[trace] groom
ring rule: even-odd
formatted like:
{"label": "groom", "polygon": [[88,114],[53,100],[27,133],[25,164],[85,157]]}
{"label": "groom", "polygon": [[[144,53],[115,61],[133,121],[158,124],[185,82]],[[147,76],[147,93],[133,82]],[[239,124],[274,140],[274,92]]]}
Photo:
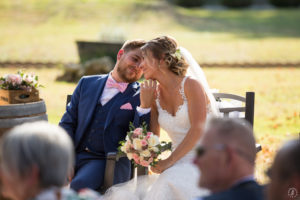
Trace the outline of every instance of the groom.
{"label": "groom", "polygon": [[[72,96],[71,102],[68,104],[67,109],[60,122],[59,125],[66,130],[73,140],[76,153],[75,174],[71,182],[70,187],[77,191],[83,188],[90,188],[96,190],[102,187],[105,170],[105,157],[108,152],[116,152],[119,145],[119,141],[124,140],[129,129],[129,122],[133,122],[136,127],[142,124],[144,121],[149,124],[150,118],[150,109],[146,109],[139,107],[140,104],[139,85],[136,81],[141,77],[142,73],[140,66],[142,59],[140,47],[145,44],[145,40],[134,40],[132,41],[127,41],[119,51],[117,57],[117,61],[113,70],[108,74],[104,75],[84,76],[79,82]],[[116,164],[114,179],[114,184],[127,181],[130,177],[130,161],[126,158],[121,158]]]}

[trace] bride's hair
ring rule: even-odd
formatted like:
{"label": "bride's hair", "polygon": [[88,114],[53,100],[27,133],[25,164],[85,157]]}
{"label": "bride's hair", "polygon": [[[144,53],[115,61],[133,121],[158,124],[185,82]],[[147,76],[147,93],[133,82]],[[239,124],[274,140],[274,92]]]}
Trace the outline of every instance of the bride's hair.
{"label": "bride's hair", "polygon": [[169,36],[161,36],[147,42],[142,48],[143,52],[144,51],[150,50],[152,53],[155,59],[164,59],[164,60],[168,66],[169,70],[176,74],[176,75],[183,76],[185,75],[188,67],[189,66],[183,57],[183,56],[180,55],[180,51],[177,46],[177,43],[175,39]]}

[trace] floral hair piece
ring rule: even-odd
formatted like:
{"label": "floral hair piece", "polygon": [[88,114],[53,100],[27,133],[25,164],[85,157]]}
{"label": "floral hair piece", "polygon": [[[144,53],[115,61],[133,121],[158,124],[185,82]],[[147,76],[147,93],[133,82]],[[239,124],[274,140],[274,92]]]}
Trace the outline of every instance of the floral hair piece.
{"label": "floral hair piece", "polygon": [[179,61],[182,57],[181,52],[179,48],[177,48],[175,52],[176,53],[171,54],[172,56],[177,58]]}

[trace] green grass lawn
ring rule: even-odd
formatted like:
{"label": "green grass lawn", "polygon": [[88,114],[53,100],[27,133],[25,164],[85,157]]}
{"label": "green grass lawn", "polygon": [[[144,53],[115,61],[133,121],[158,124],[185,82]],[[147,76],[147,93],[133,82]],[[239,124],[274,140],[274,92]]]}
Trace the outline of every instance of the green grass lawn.
{"label": "green grass lawn", "polygon": [[[205,68],[204,70],[209,81],[211,88],[218,88],[221,92],[232,93],[242,95],[247,91],[254,91],[256,95],[255,104],[255,111],[254,128],[257,141],[262,145],[263,150],[258,153],[256,176],[261,182],[265,182],[264,172],[270,165],[278,147],[285,141],[292,138],[299,137],[300,117],[300,83],[297,78],[300,77],[300,68],[294,68],[286,69],[282,68],[260,69],[225,68]],[[40,89],[40,95],[46,102],[48,116],[51,123],[57,124],[65,111],[66,99],[67,94],[71,94],[75,88],[76,84],[72,83],[59,82],[55,81],[56,77],[64,72],[60,68],[45,69],[26,69],[26,72],[35,72],[39,77],[40,83],[46,87]],[[9,73],[14,73],[19,69],[13,68],[5,68],[1,70],[0,76]],[[162,140],[168,140],[168,137],[162,133]]]}
{"label": "green grass lawn", "polygon": [[300,14],[299,9],[283,10],[220,10],[188,9],[171,6],[164,1],[154,0],[145,1],[139,0],[83,0],[77,1],[69,0],[57,1],[41,0],[37,1],[29,0],[16,1],[6,0],[1,0],[0,5],[0,60],[27,60],[77,62],[78,58],[75,41],[79,39],[88,40],[98,40],[100,35],[118,36],[123,35],[128,39],[139,38],[150,39],[160,35],[166,34],[174,36],[180,45],[184,46],[190,50],[198,61],[206,62],[231,61],[300,61]]}

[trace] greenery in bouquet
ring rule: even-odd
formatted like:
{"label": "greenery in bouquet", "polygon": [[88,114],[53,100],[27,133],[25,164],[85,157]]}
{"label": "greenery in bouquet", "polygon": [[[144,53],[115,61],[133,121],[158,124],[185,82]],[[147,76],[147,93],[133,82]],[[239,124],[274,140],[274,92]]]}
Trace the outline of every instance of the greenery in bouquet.
{"label": "greenery in bouquet", "polygon": [[147,127],[146,123],[142,123],[142,127],[135,128],[131,122],[130,124],[130,131],[127,133],[126,140],[120,142],[121,146],[119,148],[119,155],[124,153],[127,155],[128,159],[133,161],[135,165],[140,165],[146,167],[150,166],[154,166],[159,161],[158,156],[163,152],[167,150],[172,150],[172,143],[160,142],[159,137],[151,132],[147,131]]}
{"label": "greenery in bouquet", "polygon": [[2,77],[0,77],[0,87],[1,89],[10,90],[21,90],[32,91],[33,89],[37,89],[40,87],[44,87],[38,83],[38,76],[31,73],[26,74],[21,71],[18,71],[17,74],[7,74]]}

